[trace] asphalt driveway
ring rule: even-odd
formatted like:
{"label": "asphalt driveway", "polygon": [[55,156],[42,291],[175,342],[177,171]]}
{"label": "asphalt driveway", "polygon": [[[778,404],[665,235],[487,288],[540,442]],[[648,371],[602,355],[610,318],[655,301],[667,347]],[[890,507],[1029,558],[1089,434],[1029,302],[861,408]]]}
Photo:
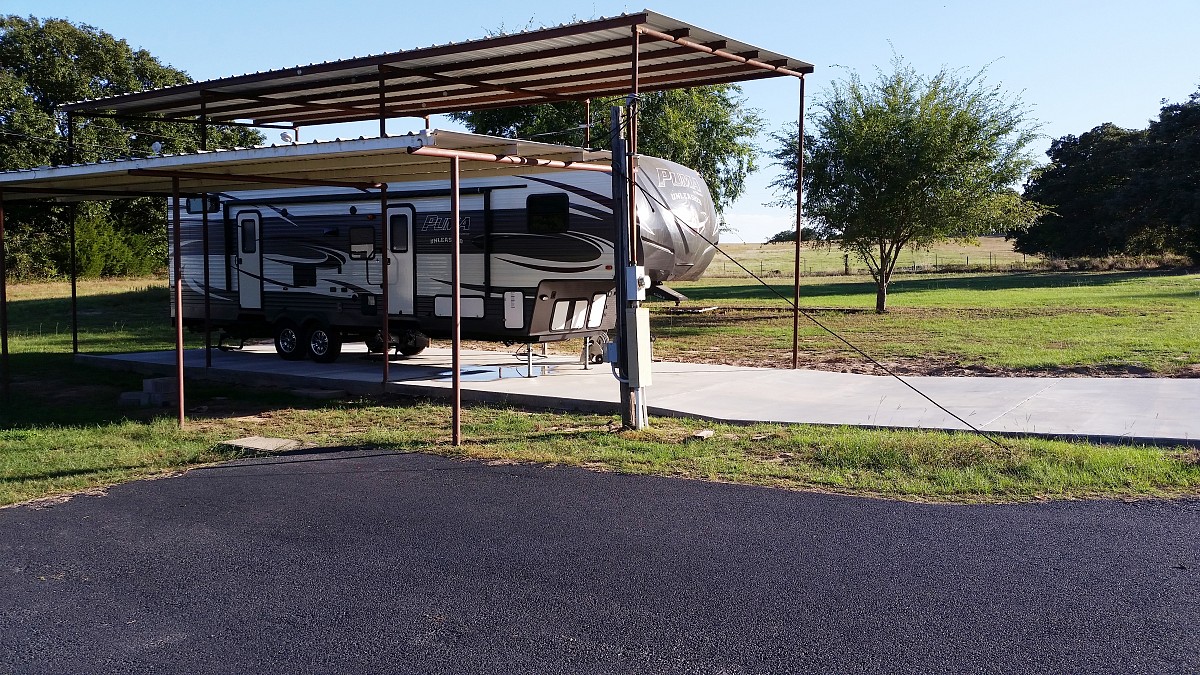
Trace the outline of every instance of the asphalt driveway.
{"label": "asphalt driveway", "polygon": [[0,673],[195,672],[633,673],[882,672],[1200,672],[1200,502],[1081,502],[1009,506],[949,506],[916,504],[534,466],[492,466],[425,456],[359,451],[323,451],[191,471],[182,477],[133,483],[52,506],[0,509]]}

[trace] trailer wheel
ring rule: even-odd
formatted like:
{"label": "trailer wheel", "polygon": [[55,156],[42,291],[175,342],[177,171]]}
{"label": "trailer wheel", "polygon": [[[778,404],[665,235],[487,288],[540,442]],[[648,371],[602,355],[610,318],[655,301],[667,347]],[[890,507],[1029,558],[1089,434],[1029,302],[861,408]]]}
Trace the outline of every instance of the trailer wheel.
{"label": "trailer wheel", "polygon": [[419,331],[411,329],[407,329],[401,333],[397,347],[398,351],[405,356],[414,356],[421,353],[424,349],[428,347],[431,341],[428,337]]}
{"label": "trailer wheel", "polygon": [[291,361],[304,359],[307,355],[304,340],[295,324],[289,321],[280,321],[276,326],[274,340],[275,349],[281,358]]}
{"label": "trailer wheel", "polygon": [[340,354],[342,343],[341,337],[337,330],[322,324],[313,324],[307,334],[307,338],[305,342],[314,361],[322,363],[333,363]]}

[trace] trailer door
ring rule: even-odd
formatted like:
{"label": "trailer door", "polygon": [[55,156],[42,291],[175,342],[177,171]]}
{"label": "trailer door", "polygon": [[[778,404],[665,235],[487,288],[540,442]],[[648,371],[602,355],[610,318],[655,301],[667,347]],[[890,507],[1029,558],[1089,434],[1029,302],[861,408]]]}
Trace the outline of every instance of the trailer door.
{"label": "trailer door", "polygon": [[388,303],[390,313],[405,314],[414,314],[414,285],[415,281],[412,230],[415,214],[412,205],[389,206],[387,220],[389,228],[388,276],[389,294]]}
{"label": "trailer door", "polygon": [[237,226],[236,235],[238,242],[238,253],[237,260],[239,297],[241,309],[262,309],[262,269],[261,218],[257,211],[243,211],[238,214],[236,222]]}

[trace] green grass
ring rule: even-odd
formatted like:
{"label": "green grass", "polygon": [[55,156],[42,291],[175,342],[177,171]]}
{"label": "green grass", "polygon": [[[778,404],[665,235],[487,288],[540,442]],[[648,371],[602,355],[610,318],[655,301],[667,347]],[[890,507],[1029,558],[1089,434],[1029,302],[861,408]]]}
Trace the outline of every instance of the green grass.
{"label": "green grass", "polygon": [[[1080,368],[1100,372],[1142,372],[1172,375],[1193,371],[1200,362],[1200,276],[1188,272],[1139,272],[925,275],[902,278],[892,284],[887,315],[874,314],[874,286],[868,277],[810,277],[802,280],[801,304],[819,320],[878,359],[922,360],[939,366],[1024,371]],[[656,355],[666,359],[700,358],[761,365],[790,364],[792,323],[787,301],[793,295],[791,283],[773,283],[769,289],[750,279],[709,279],[672,285],[692,298],[683,307],[719,306],[721,311],[703,314],[675,314],[670,303],[651,303]],[[810,361],[862,360],[829,334],[802,317],[801,343]]]}
{"label": "green grass", "polygon": [[[444,404],[400,399],[366,399],[316,404],[284,393],[190,383],[189,424],[177,429],[171,411],[117,408],[119,393],[140,388],[140,376],[77,367],[72,363],[65,285],[16,285],[12,289],[13,395],[0,406],[0,505],[172,472],[238,455],[220,442],[245,435],[287,436],[317,447],[371,446],[399,452],[424,452],[482,461],[553,463],[605,470],[908,499],[965,502],[1102,497],[1171,497],[1200,494],[1200,457],[1194,449],[1099,445],[1006,438],[1003,449],[970,434],[773,425],[739,426],[656,418],[648,431],[622,431],[612,416],[541,412],[493,406],[469,406],[464,417],[465,445],[456,449],[449,444],[449,409]],[[1143,337],[1142,354],[1161,349],[1158,359],[1194,362],[1200,282],[1195,275],[1139,274],[928,277],[898,293],[897,312],[881,317],[862,311],[824,311],[821,317],[848,332],[868,326],[878,348],[922,359],[939,348],[960,358],[1037,361],[1037,349],[1083,354],[1085,341],[1102,362],[1130,362],[1132,336],[1112,349],[1112,318]],[[727,316],[655,314],[658,351],[680,339],[723,350],[749,344],[790,345],[790,318],[778,311],[784,304],[734,279],[693,283],[693,306],[716,302],[738,308]],[[172,343],[166,292],[159,281],[130,280],[82,285],[81,346],[90,353],[166,348]],[[806,304],[855,307],[862,280],[806,281]],[[1035,347],[1034,332],[1079,345]],[[827,339],[809,330],[805,344],[819,353]],[[706,425],[717,433],[708,441],[692,441],[692,433]]]}
{"label": "green grass", "polygon": [[[748,426],[714,425],[692,420],[654,419],[650,430],[620,432],[612,416],[541,412],[493,406],[469,406],[464,417],[465,444],[455,449],[449,443],[449,408],[442,403],[368,399],[318,404],[271,394],[266,401],[254,394],[225,392],[220,398],[192,395],[211,409],[180,431],[167,416],[75,426],[31,425],[0,430],[0,504],[147,477],[237,456],[219,442],[246,434],[295,438],[317,447],[373,447],[400,452],[422,452],[478,461],[562,464],[601,470],[918,500],[977,502],[1100,497],[1175,497],[1196,494],[1200,484],[1200,464],[1194,451],[1006,438],[1003,449],[973,435],[919,431],[887,431],[829,427],[762,425]],[[706,426],[717,432],[710,440],[691,440],[693,432]]]}

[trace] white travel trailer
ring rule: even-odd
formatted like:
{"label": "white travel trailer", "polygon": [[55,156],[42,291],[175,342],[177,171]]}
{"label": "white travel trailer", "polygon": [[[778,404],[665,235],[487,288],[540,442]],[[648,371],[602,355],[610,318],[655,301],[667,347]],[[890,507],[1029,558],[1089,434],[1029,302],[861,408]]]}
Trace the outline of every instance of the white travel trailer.
{"label": "white travel trailer", "polygon": [[[187,200],[180,226],[184,286],[182,296],[183,322],[195,331],[204,329],[206,295],[210,327],[221,331],[223,341],[272,336],[280,357],[328,362],[336,359],[345,341],[365,341],[372,352],[394,348],[407,356],[421,352],[433,337],[449,336],[451,328],[451,221],[449,184],[445,181],[416,181],[389,186],[385,212],[380,194],[341,188],[307,188],[225,193]],[[544,342],[592,335],[612,328],[616,321],[612,180],[607,173],[571,170],[463,180],[460,190],[461,320],[463,338],[521,343]],[[709,190],[697,172],[666,160],[643,156],[639,160],[637,211],[642,259],[652,283],[698,278],[712,258],[719,230]],[[386,287],[389,334],[384,340],[380,312]],[[203,222],[208,221],[208,281],[205,285]]]}

